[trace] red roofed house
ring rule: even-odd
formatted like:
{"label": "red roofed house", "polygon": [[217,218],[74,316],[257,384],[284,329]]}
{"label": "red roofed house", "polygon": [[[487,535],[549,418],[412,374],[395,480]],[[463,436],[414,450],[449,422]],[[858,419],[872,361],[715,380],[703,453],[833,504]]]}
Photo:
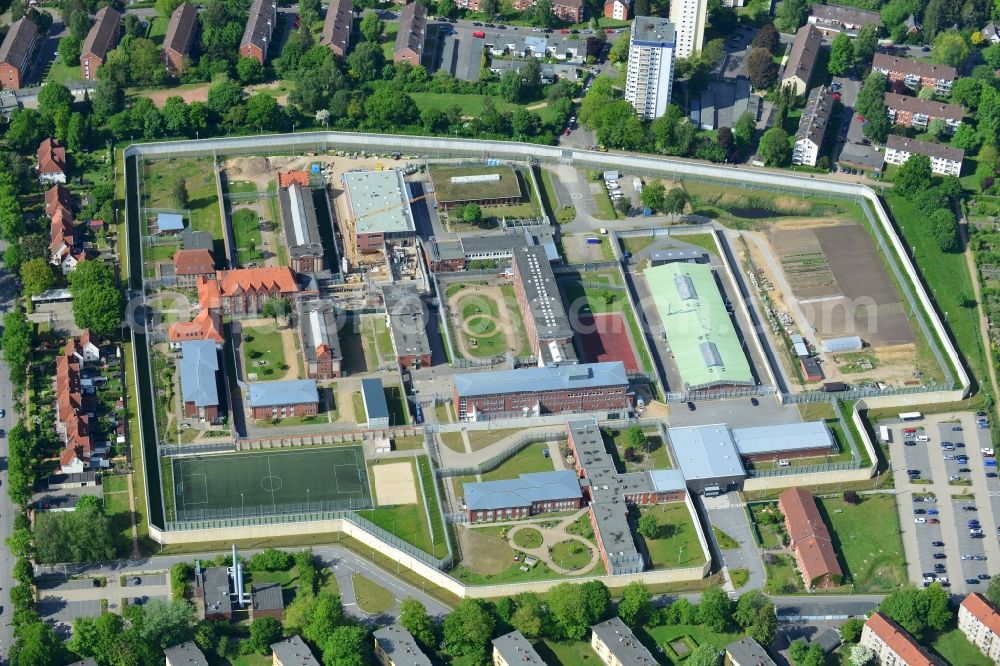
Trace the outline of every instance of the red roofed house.
{"label": "red roofed house", "polygon": [[295,299],[300,291],[295,275],[289,267],[263,267],[238,269],[218,272],[217,277],[223,312],[232,315],[257,314],[268,300],[287,298]]}
{"label": "red roofed house", "polygon": [[178,286],[196,286],[199,277],[215,279],[215,261],[211,250],[201,249],[183,249],[176,252],[173,259],[173,263]]}
{"label": "red roofed house", "polygon": [[72,203],[70,191],[58,183],[47,190],[44,196],[45,200],[45,215],[52,217],[59,206],[70,211]]}
{"label": "red roofed house", "polygon": [[90,333],[86,330],[79,340],[71,340],[66,346],[64,354],[57,357],[55,382],[56,398],[57,431],[66,446],[60,456],[61,471],[65,474],[78,473],[94,467],[106,467],[109,463],[102,458],[106,451],[106,445],[93,440],[89,430],[90,418],[94,417],[97,402],[94,394],[84,387],[82,372],[87,363],[100,359],[100,351]]}
{"label": "red roofed house", "polygon": [[200,311],[191,322],[178,322],[171,324],[168,330],[168,344],[173,349],[179,349],[182,342],[196,340],[213,340],[220,349],[225,341],[222,334],[221,303],[218,283],[216,279],[202,276],[196,279],[197,283]]}
{"label": "red roofed house", "polygon": [[6,90],[17,90],[21,88],[27,73],[30,69],[35,52],[40,41],[37,25],[23,16],[11,25],[0,47],[0,87]]}
{"label": "red roofed house", "polygon": [[880,665],[893,666],[944,666],[944,662],[935,657],[919,644],[895,622],[880,612],[875,612],[865,623],[859,643],[873,651]]}
{"label": "red roofed house", "polygon": [[50,218],[50,231],[49,260],[52,265],[60,267],[64,275],[75,270],[78,263],[86,259],[85,252],[74,249],[77,241],[74,229],[70,195],[67,189],[58,184],[47,190],[45,195],[46,213]]}
{"label": "red roofed house", "polygon": [[630,19],[630,3],[625,0],[607,0],[604,5],[603,12],[604,17],[623,21]]}
{"label": "red roofed house", "polygon": [[240,56],[253,58],[264,64],[276,22],[276,5],[274,0],[254,0],[250,8],[246,25],[239,49]]}
{"label": "red roofed house", "polygon": [[81,75],[84,80],[97,80],[97,69],[103,64],[109,51],[115,47],[120,35],[122,16],[120,12],[109,6],[105,6],[96,13],[94,22],[82,46],[80,58],[81,70]]}
{"label": "red roofed house", "polygon": [[196,34],[198,27],[198,13],[194,5],[183,1],[174,11],[169,22],[163,44],[161,54],[162,60],[167,70],[173,75],[180,74],[189,60],[190,53],[195,41]]}
{"label": "red roofed house", "polygon": [[79,339],[70,339],[65,349],[67,355],[75,358],[84,365],[93,364],[99,364],[101,360],[101,348],[99,344],[99,338],[91,333],[88,329],[84,329]]}
{"label": "red roofed house", "polygon": [[811,589],[815,587],[832,587],[840,584],[843,574],[835,553],[829,532],[821,517],[813,497],[809,492],[801,488],[790,488],[779,495],[778,507],[785,519],[785,523],[793,551],[806,588]]}
{"label": "red roofed house", "polygon": [[970,593],[961,603],[958,615],[958,629],[965,635],[968,640],[979,648],[981,652],[995,663],[1000,663],[1000,614],[990,602],[978,593]]}
{"label": "red roofed house", "polygon": [[41,142],[37,152],[37,165],[40,183],[44,184],[59,183],[66,183],[66,149],[57,139],[47,138]]}
{"label": "red roofed house", "polygon": [[289,171],[278,174],[278,186],[283,189],[289,187],[293,184],[297,184],[303,187],[310,187],[310,176],[308,172],[304,171]]}

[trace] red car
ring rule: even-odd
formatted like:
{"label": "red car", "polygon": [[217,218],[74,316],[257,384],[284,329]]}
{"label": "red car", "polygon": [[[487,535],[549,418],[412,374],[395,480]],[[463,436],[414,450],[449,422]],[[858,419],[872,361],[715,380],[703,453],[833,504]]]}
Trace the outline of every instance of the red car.
{"label": "red car", "polygon": [[840,101],[841,99],[841,93],[839,92],[836,92],[832,93],[832,99],[835,101]]}
{"label": "red car", "polygon": [[564,131],[564,136],[569,136],[571,132],[571,130],[570,128],[566,128]]}
{"label": "red car", "polygon": [[485,38],[485,32],[483,31],[474,31],[472,34],[474,38]]}

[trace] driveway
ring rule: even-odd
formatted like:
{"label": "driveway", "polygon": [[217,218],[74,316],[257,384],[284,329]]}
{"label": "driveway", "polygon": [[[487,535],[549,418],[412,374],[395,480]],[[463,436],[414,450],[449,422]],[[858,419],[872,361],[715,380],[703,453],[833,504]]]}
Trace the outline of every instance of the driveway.
{"label": "driveway", "polygon": [[[738,549],[722,550],[716,541],[713,530],[709,529],[707,536],[720,559],[722,566],[728,569],[730,574],[735,569],[748,568],[749,576],[747,583],[736,591],[755,589],[763,589],[766,576],[759,550],[753,536],[749,522],[737,492],[732,492],[727,495],[712,498],[700,497],[695,500],[702,503],[711,527],[716,527],[740,543]],[[727,577],[727,592],[733,592],[731,578]]]}

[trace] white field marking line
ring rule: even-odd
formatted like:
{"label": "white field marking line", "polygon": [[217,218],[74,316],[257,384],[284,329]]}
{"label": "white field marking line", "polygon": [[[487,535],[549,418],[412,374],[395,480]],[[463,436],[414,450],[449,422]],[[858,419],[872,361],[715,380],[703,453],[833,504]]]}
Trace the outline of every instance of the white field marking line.
{"label": "white field marking line", "polygon": [[[337,487],[337,493],[352,496],[356,494],[363,497],[363,491],[359,485],[358,489],[351,491],[341,491],[339,484],[339,476],[337,472],[338,468],[348,467],[354,469],[356,474],[360,474],[356,465],[348,464],[333,465],[334,475],[334,480]],[[360,482],[360,475],[359,480]]]}
{"label": "white field marking line", "polygon": [[189,506],[204,505],[209,503],[208,499],[207,482],[207,474],[201,473],[190,473],[182,476],[182,486],[187,489],[194,487],[193,483],[196,478],[200,478],[203,484],[204,490],[203,496],[205,500],[199,501],[188,501],[188,496],[194,496],[193,492],[187,490],[181,495],[185,510]]}
{"label": "white field marking line", "polygon": [[[272,508],[275,513],[276,511],[276,507],[275,492],[276,491],[272,490],[268,492],[270,492],[272,500]],[[266,459],[268,468],[268,477],[274,477],[271,471],[270,456],[269,454]]]}

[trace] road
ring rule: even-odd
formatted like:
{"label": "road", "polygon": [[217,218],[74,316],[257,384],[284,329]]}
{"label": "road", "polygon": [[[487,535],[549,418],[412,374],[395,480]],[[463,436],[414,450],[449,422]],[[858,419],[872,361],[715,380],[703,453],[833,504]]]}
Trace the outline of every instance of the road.
{"label": "road", "polygon": [[[13,392],[6,363],[0,359],[0,406],[4,411],[4,416],[0,418],[0,427],[4,435],[0,438],[0,609],[5,614],[0,629],[0,655],[6,655],[13,640],[13,630],[7,618],[10,612],[10,604],[9,591],[13,584],[12,573],[14,560],[6,544],[8,538],[12,531],[12,524],[16,509],[6,492],[7,476],[8,443],[6,434],[16,422],[12,398]],[[10,308],[16,288],[14,281],[7,271],[3,269],[0,273],[0,311],[7,312]],[[6,248],[6,242],[0,242],[0,253]]]}

